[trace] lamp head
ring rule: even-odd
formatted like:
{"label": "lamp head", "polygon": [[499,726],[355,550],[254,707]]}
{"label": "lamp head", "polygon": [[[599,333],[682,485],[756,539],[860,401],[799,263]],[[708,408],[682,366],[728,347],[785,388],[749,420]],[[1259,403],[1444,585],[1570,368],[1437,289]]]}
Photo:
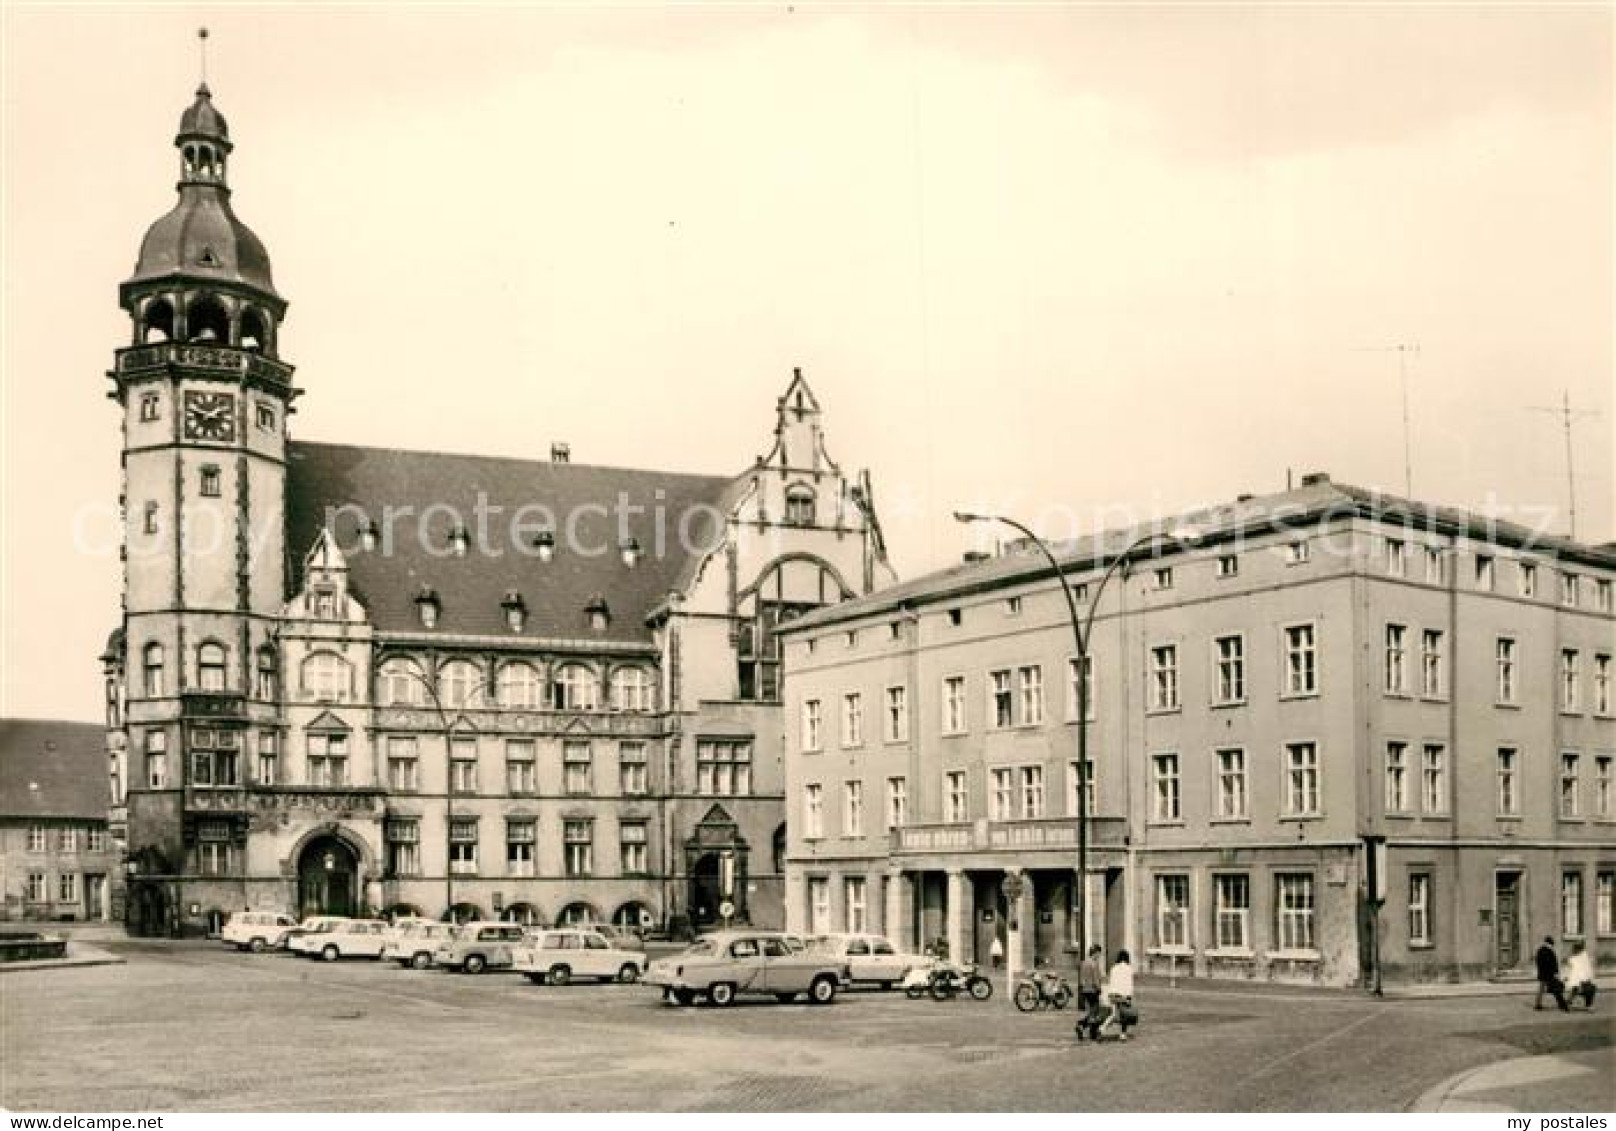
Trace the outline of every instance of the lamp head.
{"label": "lamp head", "polygon": [[956,511],[952,513],[955,521],[962,523],[972,523],[986,520],[990,517],[966,511]]}

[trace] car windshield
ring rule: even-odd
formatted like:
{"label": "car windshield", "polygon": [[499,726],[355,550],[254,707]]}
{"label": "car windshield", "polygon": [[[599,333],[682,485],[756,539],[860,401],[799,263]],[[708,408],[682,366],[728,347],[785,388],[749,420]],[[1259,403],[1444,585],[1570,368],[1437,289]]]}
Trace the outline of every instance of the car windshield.
{"label": "car windshield", "polygon": [[838,940],[824,937],[817,937],[807,941],[806,949],[809,953],[822,954],[834,954],[838,952]]}
{"label": "car windshield", "polygon": [[709,956],[715,953],[713,942],[702,940],[693,944],[684,952],[684,956],[693,957]]}

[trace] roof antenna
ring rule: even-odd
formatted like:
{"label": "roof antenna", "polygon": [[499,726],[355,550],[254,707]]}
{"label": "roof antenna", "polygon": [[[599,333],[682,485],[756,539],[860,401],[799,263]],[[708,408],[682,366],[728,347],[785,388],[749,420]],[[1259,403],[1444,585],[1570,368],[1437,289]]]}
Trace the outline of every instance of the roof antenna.
{"label": "roof antenna", "polygon": [[199,44],[201,83],[203,89],[207,89],[207,41],[209,34],[208,29],[204,26],[198,28],[197,35]]}
{"label": "roof antenna", "polygon": [[1560,417],[1564,437],[1565,457],[1568,493],[1568,509],[1569,537],[1574,540],[1576,536],[1576,484],[1573,460],[1573,425],[1580,418],[1598,417],[1599,413],[1591,410],[1573,410],[1569,397],[1569,390],[1563,390],[1561,406],[1556,407],[1540,406],[1529,406],[1529,411],[1547,413]]}

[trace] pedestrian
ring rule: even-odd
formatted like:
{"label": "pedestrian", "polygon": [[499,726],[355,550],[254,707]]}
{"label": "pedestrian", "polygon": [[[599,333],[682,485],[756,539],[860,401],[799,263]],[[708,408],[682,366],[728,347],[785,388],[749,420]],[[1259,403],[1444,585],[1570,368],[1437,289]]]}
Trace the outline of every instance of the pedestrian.
{"label": "pedestrian", "polygon": [[996,970],[1003,966],[1004,952],[1003,942],[996,933],[990,944],[990,957],[992,968]]}
{"label": "pedestrian", "polygon": [[1126,949],[1118,950],[1117,959],[1109,971],[1103,993],[1105,1001],[1105,1011],[1096,1034],[1096,1039],[1103,1037],[1114,1021],[1119,1040],[1128,1041],[1127,1028],[1138,1020],[1134,1004],[1134,978],[1130,963],[1130,955]]}
{"label": "pedestrian", "polygon": [[1597,990],[1594,978],[1594,969],[1591,957],[1582,943],[1576,943],[1566,966],[1566,993],[1570,1004],[1575,1004],[1579,996],[1584,998],[1587,1008],[1591,1010]]}
{"label": "pedestrian", "polygon": [[1098,1019],[1101,1001],[1101,964],[1102,948],[1097,944],[1092,944],[1080,964],[1078,974],[1078,1005],[1080,1012],[1076,1027],[1076,1036],[1080,1041],[1086,1036],[1092,1039],[1098,1039]]}
{"label": "pedestrian", "polygon": [[1544,992],[1548,992],[1554,999],[1561,1010],[1569,1012],[1569,1008],[1564,995],[1564,984],[1559,976],[1559,961],[1553,945],[1552,937],[1545,937],[1544,942],[1535,953],[1535,962],[1538,987],[1533,1008],[1541,1011]]}

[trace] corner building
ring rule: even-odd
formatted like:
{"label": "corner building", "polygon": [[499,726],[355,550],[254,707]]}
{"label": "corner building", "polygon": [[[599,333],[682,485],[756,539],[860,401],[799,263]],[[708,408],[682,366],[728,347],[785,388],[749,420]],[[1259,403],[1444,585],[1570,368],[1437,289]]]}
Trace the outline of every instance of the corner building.
{"label": "corner building", "polygon": [[277,345],[287,304],[275,288],[265,247],[234,214],[225,171],[233,143],[205,85],[181,118],[179,202],[149,229],[120,298],[133,329],[110,374],[123,421],[124,615],[104,655],[115,780],[128,812],[128,924],[137,934],[197,933],[244,906],[303,914],[401,912],[542,921],[604,920],[677,929],[730,916],[763,924],[781,922],[784,848],[779,623],[890,580],[866,476],[845,475],[825,449],[820,404],[799,371],[776,402],[773,446],[740,474],[704,476],[575,465],[561,444],[546,462],[296,442],[287,429],[300,391]]}
{"label": "corner building", "polygon": [[[1539,940],[1586,944],[1606,970],[1616,963],[1616,735],[1612,682],[1614,553],[1465,513],[1337,484],[1320,474],[1294,490],[1185,516],[1192,538],[1151,542],[1101,589],[1100,578],[1140,530],[1055,547],[1085,617],[1092,614],[1086,936],[1153,973],[1339,985],[1369,981],[1377,950],[1386,980],[1428,981],[1526,975]],[[791,625],[787,646],[788,923],[801,930],[881,928],[908,947],[944,938],[952,954],[986,962],[995,936],[1020,961],[1075,962],[1079,770],[1076,753],[1077,657],[1067,607],[1048,563],[1022,546],[813,614]],[[1384,852],[1371,889],[1367,857]]]}

